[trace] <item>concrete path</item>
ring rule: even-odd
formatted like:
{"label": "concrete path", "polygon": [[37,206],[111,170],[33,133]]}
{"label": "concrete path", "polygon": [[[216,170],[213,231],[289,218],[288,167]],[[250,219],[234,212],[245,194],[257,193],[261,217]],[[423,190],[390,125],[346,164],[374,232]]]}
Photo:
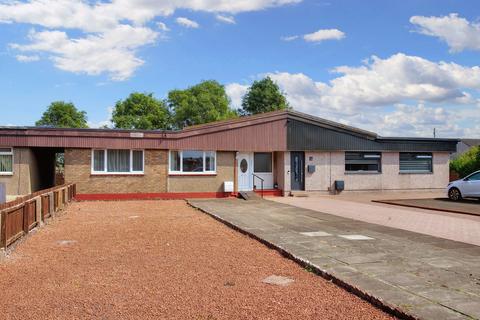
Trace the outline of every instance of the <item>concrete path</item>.
{"label": "concrete path", "polygon": [[430,211],[406,208],[388,205],[335,199],[331,197],[313,197],[309,198],[291,197],[277,197],[268,199],[278,202],[316,211],[390,227],[424,234],[447,239],[473,244],[480,246],[480,217],[454,213]]}
{"label": "concrete path", "polygon": [[246,201],[234,199],[222,199],[220,200],[191,200],[190,204],[260,239],[310,265],[319,271],[368,295],[379,301],[421,319],[480,319],[480,247],[472,245],[354,220],[270,201]]}

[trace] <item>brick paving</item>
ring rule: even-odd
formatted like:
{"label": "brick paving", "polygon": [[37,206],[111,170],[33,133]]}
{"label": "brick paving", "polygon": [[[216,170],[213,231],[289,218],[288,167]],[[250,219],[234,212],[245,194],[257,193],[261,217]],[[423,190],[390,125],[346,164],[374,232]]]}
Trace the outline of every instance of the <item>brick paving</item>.
{"label": "brick paving", "polygon": [[376,202],[394,205],[417,208],[429,209],[437,211],[443,211],[457,213],[461,213],[480,216],[480,200],[466,199],[459,201],[452,201],[447,198],[431,198],[429,199],[404,199],[376,200]]}
{"label": "brick paving", "polygon": [[8,319],[389,319],[389,315],[331,283],[309,272],[256,241],[231,229],[189,206],[184,201],[129,201],[125,202],[91,202],[73,203],[65,213],[21,242],[8,257],[0,260],[0,319]]}
{"label": "brick paving", "polygon": [[346,196],[338,198],[330,196],[324,197],[311,197],[307,198],[285,197],[269,198],[274,201],[320,212],[380,225],[424,234],[456,241],[463,242],[480,246],[480,216],[476,216],[438,211],[425,210],[373,203],[366,203],[348,199]]}

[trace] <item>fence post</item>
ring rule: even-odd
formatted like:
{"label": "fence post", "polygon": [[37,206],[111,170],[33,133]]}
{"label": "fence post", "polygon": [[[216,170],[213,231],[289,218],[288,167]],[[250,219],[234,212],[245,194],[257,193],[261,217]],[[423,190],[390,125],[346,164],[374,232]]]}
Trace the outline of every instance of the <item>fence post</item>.
{"label": "fence post", "polygon": [[28,209],[29,209],[25,202],[24,202],[22,207],[23,219],[23,230],[25,234],[27,234],[29,230],[28,219]]}
{"label": "fence post", "polygon": [[37,225],[39,226],[43,223],[42,216],[42,200],[41,196],[39,196],[34,199],[36,202],[36,217]]}
{"label": "fence post", "polygon": [[6,203],[6,187],[5,183],[1,182],[0,183],[0,204]]}
{"label": "fence post", "polygon": [[49,201],[49,205],[50,205],[49,211],[52,216],[54,215],[54,194],[55,193],[51,192],[48,194],[50,199]]}
{"label": "fence post", "polygon": [[5,210],[0,212],[0,247],[2,247],[6,249],[6,212]]}

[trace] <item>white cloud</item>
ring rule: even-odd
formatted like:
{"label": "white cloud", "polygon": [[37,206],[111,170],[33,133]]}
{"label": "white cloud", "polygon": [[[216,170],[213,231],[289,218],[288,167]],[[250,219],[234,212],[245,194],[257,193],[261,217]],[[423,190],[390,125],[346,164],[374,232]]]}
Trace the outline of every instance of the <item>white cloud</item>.
{"label": "white cloud", "polygon": [[[268,74],[286,94],[289,102],[295,110],[317,115],[322,117],[374,131],[382,135],[424,135],[430,132],[435,124],[441,133],[457,135],[475,134],[473,123],[477,120],[480,126],[480,102],[478,95],[480,88],[480,66],[468,67],[446,62],[434,62],[418,57],[398,53],[384,60],[374,56],[358,67],[341,66],[333,69],[334,78],[328,82],[317,81],[302,73],[277,72],[259,75],[262,77]],[[240,100],[245,91],[244,85],[229,83],[227,93],[231,96],[232,102]],[[412,104],[416,107],[404,107]],[[391,111],[392,106],[396,109]]]}
{"label": "white cloud", "polygon": [[428,107],[421,103],[417,105],[408,105],[400,104],[395,106],[395,111],[391,113],[386,114],[379,117],[378,126],[379,130],[385,135],[403,135],[431,137],[435,128],[437,136],[448,136],[453,137],[460,136],[464,134],[463,130],[457,125],[457,118],[453,112],[441,107]]}
{"label": "white cloud", "polygon": [[236,83],[232,83],[225,86],[226,92],[228,96],[229,96],[231,101],[231,105],[235,108],[240,108],[241,106],[242,98],[246,92],[249,86]]}
{"label": "white cloud", "polygon": [[308,42],[321,42],[327,40],[340,40],[344,38],[345,38],[345,33],[337,29],[322,29],[315,32],[309,34],[305,34],[303,37],[304,40]]}
{"label": "white cloud", "polygon": [[285,41],[289,42],[287,41],[292,41],[298,39],[299,37],[298,35],[294,35],[292,36],[287,36],[281,37],[281,40]]}
{"label": "white cloud", "polygon": [[[179,9],[214,13],[229,18],[226,14],[263,10],[267,8],[298,3],[302,0],[177,0],[163,1],[141,0],[84,1],[72,0],[32,0],[26,1],[0,0],[0,23],[24,23],[45,29],[30,34],[31,44],[12,44],[13,48],[32,53],[43,51],[54,62],[55,66],[63,70],[94,75],[106,73],[114,80],[124,80],[133,75],[136,69],[144,63],[137,55],[138,49],[153,43],[164,37],[162,33],[167,32],[169,28],[163,23],[157,23],[157,32],[146,26],[158,16],[169,16]],[[127,39],[128,45],[120,45],[116,39],[120,34]],[[197,23],[184,21],[188,25],[194,27]],[[55,47],[53,41],[57,41],[62,50]],[[74,37],[69,34],[73,30],[77,31]],[[134,39],[126,38],[133,35]],[[47,44],[41,44],[44,39]]]}
{"label": "white cloud", "polygon": [[121,21],[129,21],[136,25],[143,24],[158,16],[169,16],[179,9],[217,13],[227,13],[234,14],[242,12],[256,11],[274,7],[287,5],[302,2],[300,0],[187,0],[152,1],[148,0],[114,0],[110,2],[96,1],[58,0],[33,0],[26,2],[8,0],[0,4],[0,21],[27,23],[53,28],[64,28],[79,29],[91,32],[98,32],[116,26]]}
{"label": "white cloud", "polygon": [[286,41],[292,41],[301,38],[307,42],[312,42],[319,43],[323,41],[330,40],[340,40],[345,38],[345,33],[337,29],[321,29],[313,33],[305,34],[300,36],[298,35],[294,35],[281,37],[281,40]]}
{"label": "white cloud", "polygon": [[215,17],[218,21],[229,24],[236,24],[235,18],[233,16],[229,16],[218,14]]}
{"label": "white cloud", "polygon": [[144,45],[150,43],[154,43],[159,34],[148,28],[140,27],[134,27],[127,25],[120,25],[115,28],[97,35],[89,35],[83,38],[74,39],[70,39],[66,33],[62,31],[43,31],[39,32],[32,30],[29,34],[30,43],[25,45],[17,44],[12,44],[11,47],[23,52],[48,52],[56,67],[62,70],[90,75],[96,75],[107,72],[112,80],[120,81],[131,77],[135,69],[142,65],[145,62],[135,56],[135,50]]}
{"label": "white cloud", "polygon": [[279,83],[292,96],[298,96],[301,108],[320,105],[335,110],[340,110],[344,112],[355,113],[361,106],[380,106],[391,105],[409,100],[415,100],[433,102],[452,102],[459,103],[472,100],[472,97],[464,91],[470,89],[480,90],[480,67],[465,67],[454,63],[434,62],[418,57],[399,53],[385,59],[374,56],[363,65],[358,67],[341,66],[334,68],[332,72],[339,75],[332,79],[329,83],[317,82],[303,74],[274,73],[270,76]]}
{"label": "white cloud", "polygon": [[170,30],[165,23],[161,22],[157,22],[156,24],[159,30],[160,29],[162,31],[166,32],[170,31]]}
{"label": "white cloud", "polygon": [[196,22],[187,18],[183,17],[178,17],[176,20],[177,24],[178,24],[187,28],[199,28],[200,25]]}
{"label": "white cloud", "polygon": [[39,61],[40,59],[41,58],[37,55],[16,55],[16,59],[20,62],[30,62]]}
{"label": "white cloud", "polygon": [[459,17],[458,14],[453,13],[447,16],[439,17],[412,16],[409,21],[418,27],[417,32],[426,35],[437,37],[443,41],[446,42],[452,52],[459,52],[467,49],[480,50],[480,24],[476,23],[470,22],[464,18]]}

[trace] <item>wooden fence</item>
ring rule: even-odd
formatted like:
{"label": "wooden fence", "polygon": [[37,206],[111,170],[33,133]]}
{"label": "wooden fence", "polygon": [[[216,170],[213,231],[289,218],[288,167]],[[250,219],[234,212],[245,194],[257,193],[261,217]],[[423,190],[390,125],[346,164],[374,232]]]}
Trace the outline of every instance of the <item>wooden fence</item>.
{"label": "wooden fence", "polygon": [[63,209],[66,204],[74,199],[76,195],[76,188],[75,184],[67,184],[48,189],[39,191],[29,195],[4,204],[0,205],[0,248],[6,248],[20,238],[42,223],[54,213],[59,210]]}

